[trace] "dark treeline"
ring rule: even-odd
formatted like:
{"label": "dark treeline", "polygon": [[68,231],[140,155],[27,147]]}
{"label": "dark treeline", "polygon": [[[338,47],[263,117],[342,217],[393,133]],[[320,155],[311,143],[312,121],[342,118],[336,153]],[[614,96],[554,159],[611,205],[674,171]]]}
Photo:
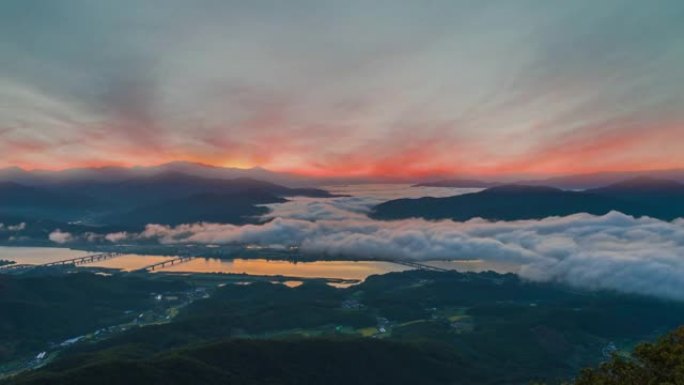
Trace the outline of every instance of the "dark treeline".
{"label": "dark treeline", "polygon": [[[317,281],[308,281],[295,289],[262,281],[241,285],[230,284],[214,289],[212,296],[183,307],[178,316],[168,323],[135,328],[101,341],[77,344],[44,368],[15,377],[8,384],[193,384],[197,383],[284,384],[349,383],[374,384],[388,378],[392,383],[453,384],[501,384],[537,381],[561,381],[577,375],[582,367],[592,366],[606,359],[605,348],[613,342],[620,350],[628,349],[636,342],[653,338],[684,323],[684,305],[650,298],[606,292],[583,292],[556,285],[524,282],[512,274],[409,271],[370,277],[364,284],[345,289],[335,289]],[[121,277],[91,277],[101,285],[132,285]]]}

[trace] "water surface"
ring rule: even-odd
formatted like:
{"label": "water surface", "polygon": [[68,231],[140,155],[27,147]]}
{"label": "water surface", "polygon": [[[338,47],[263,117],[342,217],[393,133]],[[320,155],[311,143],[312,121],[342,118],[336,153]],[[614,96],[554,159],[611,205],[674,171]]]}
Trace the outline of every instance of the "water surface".
{"label": "water surface", "polygon": [[161,256],[154,256],[130,254],[126,254],[110,259],[96,262],[85,265],[82,266],[87,267],[93,267],[113,269],[124,271],[130,271],[139,270],[151,265],[168,260],[172,259],[175,257]]}
{"label": "water surface", "polygon": [[[411,270],[411,267],[389,262],[375,261],[322,261],[300,262],[260,259],[236,259],[196,258],[190,261],[156,270],[155,272],[188,273],[210,273],[243,274],[257,276],[280,276],[298,278],[318,278],[362,282],[369,276]],[[0,259],[12,260],[19,264],[41,264],[85,256],[94,253],[85,251],[62,248],[24,247],[0,247]],[[500,273],[516,273],[519,266],[511,263],[481,260],[441,260],[439,261],[420,261],[424,264],[444,269],[468,272],[494,271]],[[175,258],[174,256],[155,256],[131,254],[126,254],[110,259],[82,265],[80,267],[91,267],[130,271],[138,270],[154,264]],[[301,281],[287,281],[283,284],[293,287],[299,285]],[[339,282],[334,286],[347,287],[351,283]]]}
{"label": "water surface", "polygon": [[0,259],[13,261],[19,264],[42,264],[86,256],[94,253],[85,251],[65,248],[49,247],[22,247],[0,246]]}
{"label": "water surface", "polygon": [[404,198],[439,197],[447,197],[482,191],[482,188],[467,188],[445,187],[416,187],[410,184],[350,184],[348,185],[335,185],[323,186],[322,188],[334,194],[348,195],[356,197],[360,197],[373,198],[382,201]]}
{"label": "water surface", "polygon": [[409,270],[409,267],[387,262],[365,261],[334,261],[294,262],[277,260],[255,259],[239,259],[227,260],[207,258],[197,258],[188,262],[168,267],[158,271],[165,272],[245,274],[259,276],[280,276],[306,278],[322,278],[363,281],[371,275]]}

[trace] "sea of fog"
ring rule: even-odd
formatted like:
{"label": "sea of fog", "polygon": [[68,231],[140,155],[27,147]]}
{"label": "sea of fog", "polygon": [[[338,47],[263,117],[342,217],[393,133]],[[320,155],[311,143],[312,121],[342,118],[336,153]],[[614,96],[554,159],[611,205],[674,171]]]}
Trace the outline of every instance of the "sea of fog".
{"label": "sea of fog", "polygon": [[[502,272],[513,272],[531,281],[558,282],[587,289],[604,289],[684,300],[684,220],[666,221],[646,217],[636,218],[615,212],[600,216],[578,214],[565,217],[551,217],[539,220],[499,221],[471,220],[464,222],[412,219],[393,221],[379,221],[371,219],[367,215],[374,205],[390,199],[430,196],[439,197],[468,193],[478,189],[415,187],[408,185],[349,185],[327,187],[332,193],[347,195],[335,198],[294,198],[284,203],[269,205],[271,212],[263,218],[270,220],[262,224],[238,225],[207,223],[193,223],[176,226],[150,224],[141,233],[122,233],[108,234],[106,239],[111,242],[153,241],[171,245],[191,243],[211,245],[232,244],[248,244],[285,249],[295,246],[304,254],[340,260],[390,260],[405,259],[454,267],[460,270],[478,271],[490,269]],[[66,239],[92,240],[92,234],[67,234]],[[203,268],[220,268],[214,263]]]}

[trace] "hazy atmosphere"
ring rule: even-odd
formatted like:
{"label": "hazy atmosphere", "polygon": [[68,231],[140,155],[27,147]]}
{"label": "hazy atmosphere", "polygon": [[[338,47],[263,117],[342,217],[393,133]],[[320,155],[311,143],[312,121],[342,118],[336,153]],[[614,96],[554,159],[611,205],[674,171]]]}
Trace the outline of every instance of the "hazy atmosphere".
{"label": "hazy atmosphere", "polygon": [[624,385],[681,384],[684,374],[684,2],[679,0],[498,0],[289,1],[175,0],[4,0],[0,2],[0,385],[232,385]]}
{"label": "hazy atmosphere", "polygon": [[621,170],[677,168],[682,165],[684,81],[684,5],[679,1],[429,1],[425,2],[309,1],[116,1],[5,1],[0,19],[0,139],[1,165],[51,169],[114,165],[153,165],[175,160],[186,160],[231,167],[256,167],[315,175],[550,174]]}

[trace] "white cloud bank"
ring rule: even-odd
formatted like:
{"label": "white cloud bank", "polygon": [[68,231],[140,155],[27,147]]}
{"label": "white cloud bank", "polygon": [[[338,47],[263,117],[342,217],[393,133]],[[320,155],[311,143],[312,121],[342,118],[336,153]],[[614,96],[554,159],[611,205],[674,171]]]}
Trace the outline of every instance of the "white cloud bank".
{"label": "white cloud bank", "polygon": [[64,232],[59,229],[57,229],[50,233],[48,237],[50,241],[60,244],[64,244],[72,241],[74,238],[72,234],[68,232]]}
{"label": "white cloud bank", "polygon": [[302,200],[283,205],[272,214],[279,216],[266,224],[239,226],[202,223],[172,227],[149,224],[144,232],[132,236],[139,239],[155,239],[162,243],[194,243],[219,244],[242,243],[284,247],[297,245],[303,253],[362,258],[403,258],[419,260],[441,259],[460,260],[475,259],[511,263],[519,266],[518,274],[524,278],[536,281],[553,281],[591,289],[606,289],[684,300],[684,220],[668,222],[650,218],[635,218],[615,212],[602,216],[583,214],[534,220],[503,222],[489,222],[477,219],[465,222],[442,221],[433,222],[416,219],[388,222],[371,220],[366,217],[353,197],[324,203],[320,201]]}
{"label": "white cloud bank", "polygon": [[26,229],[26,222],[22,222],[14,225],[0,223],[0,231],[17,232],[18,232],[22,231]]}
{"label": "white cloud bank", "polygon": [[[267,224],[241,226],[205,223],[191,224],[172,227],[151,224],[140,234],[119,233],[106,235],[105,239],[111,242],[144,240],[170,244],[196,243],[201,244],[256,244],[275,247],[299,246],[301,253],[340,257],[371,259],[401,258],[419,260],[443,259],[454,260],[480,260],[517,266],[517,272],[521,277],[535,281],[558,282],[589,289],[606,289],[684,300],[684,220],[667,222],[651,218],[634,218],[614,211],[601,217],[585,214],[523,221],[491,222],[478,219],[465,222],[442,221],[434,222],[417,219],[385,222],[369,219],[365,214],[370,205],[363,198],[352,197],[326,200],[300,199],[274,206]],[[75,239],[66,233],[54,232],[49,238],[59,244]]]}

